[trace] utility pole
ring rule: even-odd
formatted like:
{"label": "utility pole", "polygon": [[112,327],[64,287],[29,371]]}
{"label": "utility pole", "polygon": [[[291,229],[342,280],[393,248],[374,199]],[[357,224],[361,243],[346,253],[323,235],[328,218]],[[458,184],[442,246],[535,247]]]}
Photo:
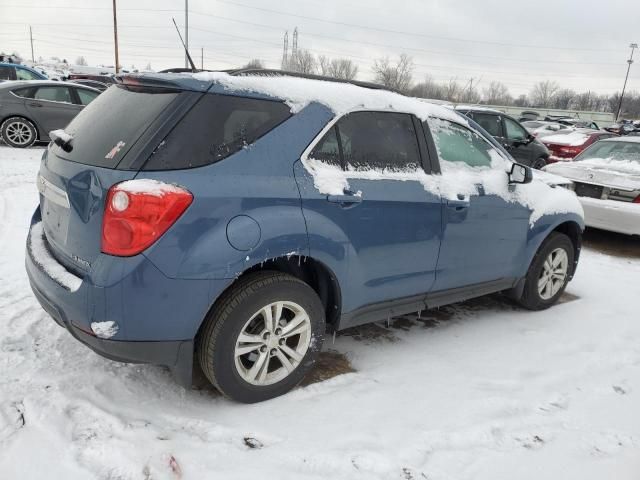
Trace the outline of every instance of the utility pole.
{"label": "utility pole", "polygon": [[284,37],[283,48],[283,53],[281,65],[281,69],[283,70],[287,70],[288,68],[288,31],[285,31]]}
{"label": "utility pole", "polygon": [[203,63],[204,65],[203,60],[204,56],[203,52],[204,50],[202,46],[201,48],[201,70],[204,70]]}
{"label": "utility pole", "polygon": [[116,0],[113,0],[113,19],[114,35],[115,57],[115,73],[117,74],[119,71],[119,59],[118,42],[117,25],[116,4]]}
{"label": "utility pole", "polygon": [[638,44],[634,43],[630,43],[631,53],[630,57],[627,61],[628,65],[627,71],[622,91],[616,116],[616,122],[618,121],[621,111],[623,100],[628,79],[630,71],[630,68],[633,62],[633,58],[634,50],[638,48]]}
{"label": "utility pole", "polygon": [[185,68],[189,68],[190,67],[187,53],[188,53],[189,48],[188,17],[188,0],[185,0],[185,50],[186,48],[185,57]]}
{"label": "utility pole", "polygon": [[32,62],[35,62],[34,56],[33,39],[32,32],[32,28],[30,24],[29,28],[30,34],[31,53],[32,58]]}

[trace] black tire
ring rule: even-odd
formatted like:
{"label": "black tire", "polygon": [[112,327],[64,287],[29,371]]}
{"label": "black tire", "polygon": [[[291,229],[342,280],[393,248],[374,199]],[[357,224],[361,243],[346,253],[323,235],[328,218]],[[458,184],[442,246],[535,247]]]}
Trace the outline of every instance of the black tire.
{"label": "black tire", "polygon": [[[27,148],[34,144],[37,140],[37,130],[31,121],[23,117],[13,116],[15,117],[10,117],[3,121],[0,127],[0,134],[4,142],[9,146],[16,148]],[[22,136],[24,138],[23,142],[17,139]],[[18,132],[24,132],[22,134]]]}
{"label": "black tire", "polygon": [[[573,271],[575,254],[574,246],[569,237],[561,233],[556,232],[552,232],[542,244],[533,259],[525,278],[525,283],[522,296],[516,301],[522,306],[530,310],[543,310],[555,304],[564,291],[568,283]],[[560,289],[552,296],[546,299],[542,297],[538,287],[538,283],[543,273],[545,262],[551,253],[558,249],[561,249],[565,251],[568,263],[566,276]]]}
{"label": "black tire", "polygon": [[[291,275],[269,271],[252,273],[240,278],[235,284],[220,297],[206,318],[197,340],[197,353],[199,362],[205,376],[220,392],[230,399],[245,403],[255,403],[279,396],[293,389],[313,367],[322,346],[325,329],[325,314],[323,306],[318,296],[310,286]],[[293,302],[304,309],[310,320],[311,334],[308,348],[297,367],[284,378],[277,382],[269,385],[254,385],[245,380],[241,375],[236,364],[235,353],[236,343],[247,321],[264,307],[279,301]]]}
{"label": "black tire", "polygon": [[546,159],[543,157],[541,157],[539,158],[533,162],[532,167],[532,168],[540,170],[541,169],[547,165]]}

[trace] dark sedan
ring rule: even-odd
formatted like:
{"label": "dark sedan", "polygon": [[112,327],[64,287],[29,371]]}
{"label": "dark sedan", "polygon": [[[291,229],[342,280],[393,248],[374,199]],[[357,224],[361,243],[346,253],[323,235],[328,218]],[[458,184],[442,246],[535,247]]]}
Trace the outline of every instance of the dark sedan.
{"label": "dark sedan", "polygon": [[72,83],[55,81],[17,81],[0,84],[0,136],[7,145],[18,148],[28,147],[37,141],[49,141],[49,131],[64,128],[80,111],[100,94],[100,90]]}

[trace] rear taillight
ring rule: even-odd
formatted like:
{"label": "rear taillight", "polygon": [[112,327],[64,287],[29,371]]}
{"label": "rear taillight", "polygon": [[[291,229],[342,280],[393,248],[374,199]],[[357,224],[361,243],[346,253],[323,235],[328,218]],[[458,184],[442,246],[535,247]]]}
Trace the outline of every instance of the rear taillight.
{"label": "rear taillight", "polygon": [[640,195],[638,195],[633,201],[632,203],[639,204],[640,204]]}
{"label": "rear taillight", "polygon": [[558,149],[558,151],[559,155],[567,158],[571,157],[571,158],[576,156],[580,153],[582,152],[583,148],[581,147],[562,147]]}
{"label": "rear taillight", "polygon": [[191,203],[193,199],[192,194],[183,188],[153,180],[145,179],[127,181],[113,186],[108,192],[102,226],[102,253],[118,256],[132,256],[141,252],[150,246],[173,225]]}

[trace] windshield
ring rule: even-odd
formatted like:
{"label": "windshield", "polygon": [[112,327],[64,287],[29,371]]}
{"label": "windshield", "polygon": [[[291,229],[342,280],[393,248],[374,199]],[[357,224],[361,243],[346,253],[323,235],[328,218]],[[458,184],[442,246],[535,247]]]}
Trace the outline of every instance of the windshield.
{"label": "windshield", "polygon": [[595,160],[601,160],[635,162],[640,164],[640,142],[607,141],[609,142],[597,142],[574,159],[574,161]]}

